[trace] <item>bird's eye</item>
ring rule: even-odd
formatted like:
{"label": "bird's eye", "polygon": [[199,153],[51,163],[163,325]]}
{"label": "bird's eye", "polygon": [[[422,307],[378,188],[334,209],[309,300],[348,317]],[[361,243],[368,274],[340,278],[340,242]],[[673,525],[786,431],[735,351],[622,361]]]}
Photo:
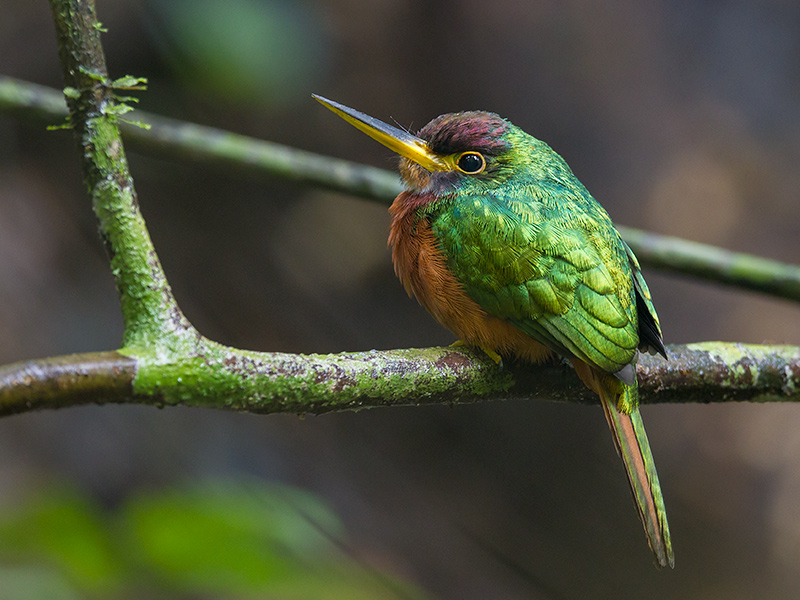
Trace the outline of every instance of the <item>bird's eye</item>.
{"label": "bird's eye", "polygon": [[459,157],[456,164],[458,169],[464,173],[472,175],[482,172],[486,166],[486,161],[482,154],[472,151],[462,153]]}

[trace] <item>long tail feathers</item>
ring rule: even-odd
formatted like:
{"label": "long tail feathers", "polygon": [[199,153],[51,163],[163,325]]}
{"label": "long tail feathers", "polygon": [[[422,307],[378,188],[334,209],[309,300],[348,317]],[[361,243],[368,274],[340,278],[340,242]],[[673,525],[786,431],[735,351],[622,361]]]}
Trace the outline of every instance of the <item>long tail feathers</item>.
{"label": "long tail feathers", "polygon": [[[668,566],[674,569],[674,557],[663,499],[654,462],[647,437],[639,411],[637,394],[638,390],[635,386],[622,385],[624,397],[619,399],[602,384],[601,401],[618,453],[623,460],[636,505],[647,536],[648,542],[661,567]],[[618,409],[619,404],[633,407],[629,415]]]}

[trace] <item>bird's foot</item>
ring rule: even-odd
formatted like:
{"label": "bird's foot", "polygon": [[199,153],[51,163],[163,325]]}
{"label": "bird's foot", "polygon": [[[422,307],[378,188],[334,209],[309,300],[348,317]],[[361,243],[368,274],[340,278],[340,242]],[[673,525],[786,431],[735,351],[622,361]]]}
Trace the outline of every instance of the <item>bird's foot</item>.
{"label": "bird's foot", "polygon": [[[491,348],[483,347],[479,348],[502,370],[504,367],[503,359],[501,355],[500,355]],[[457,340],[451,344],[451,347],[471,346],[463,340]]]}
{"label": "bird's foot", "polygon": [[498,366],[503,367],[503,359],[498,353],[491,349],[487,348],[482,348],[483,352],[493,360]]}
{"label": "bird's foot", "polygon": [[504,364],[502,356],[500,355],[491,348],[481,347],[482,351],[498,366],[501,371],[504,369]]}

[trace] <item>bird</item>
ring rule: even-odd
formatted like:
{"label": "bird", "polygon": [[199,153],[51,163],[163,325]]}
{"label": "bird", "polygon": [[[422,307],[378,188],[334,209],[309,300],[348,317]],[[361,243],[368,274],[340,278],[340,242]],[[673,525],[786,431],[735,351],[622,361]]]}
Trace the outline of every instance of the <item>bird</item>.
{"label": "bird", "polygon": [[658,316],[638,261],[604,209],[577,178],[564,159],[545,143],[495,113],[480,111],[453,112],[436,117],[415,134],[313,93],[313,98],[352,125],[400,155],[399,170],[404,189],[392,203],[389,240],[395,272],[405,288],[438,322],[453,332],[463,344],[479,348],[501,366],[504,357],[534,364],[563,357],[569,361],[584,384],[598,395],[617,450],[622,459],[638,513],[658,567],[674,566],[674,557],[662,492],[639,408],[636,365],[640,351],[667,357]]}

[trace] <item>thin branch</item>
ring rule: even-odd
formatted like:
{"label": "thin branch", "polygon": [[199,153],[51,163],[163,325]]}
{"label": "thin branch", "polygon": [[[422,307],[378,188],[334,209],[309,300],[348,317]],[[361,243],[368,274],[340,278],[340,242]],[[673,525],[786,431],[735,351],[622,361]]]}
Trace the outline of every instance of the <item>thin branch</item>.
{"label": "thin branch", "polygon": [[[120,128],[127,143],[137,150],[173,159],[178,158],[225,168],[231,168],[288,179],[300,183],[329,189],[388,204],[402,189],[397,175],[389,171],[334,158],[214,128],[164,117],[136,109],[136,118],[152,126],[149,130],[129,123],[120,122]],[[49,125],[61,124],[68,115],[62,93],[51,88],[0,75],[0,111]]]}
{"label": "thin branch", "polygon": [[[499,368],[483,354],[463,347],[453,347],[362,352],[331,355],[301,355],[247,352],[204,341],[196,355],[179,357],[173,362],[145,363],[136,368],[136,360],[113,352],[83,354],[13,364],[0,368],[0,416],[44,408],[57,408],[82,404],[137,403],[159,406],[170,405],[197,406],[247,412],[313,414],[381,406],[462,403],[499,399],[532,398],[596,404],[598,398],[583,385],[567,363],[540,365],[509,364]],[[697,402],[702,403],[738,401],[800,401],[800,347],[730,344],[720,342],[668,347],[670,360],[642,355],[638,369],[641,402],[645,404]]]}
{"label": "thin branch", "polygon": [[[137,118],[152,125],[150,131],[125,123],[120,124],[123,135],[135,149],[172,158],[181,158],[285,178],[304,184],[318,186],[385,203],[390,202],[402,189],[396,175],[388,171],[320,155],[209,127],[179,121],[137,111]],[[743,253],[732,252],[712,246],[626,227],[618,227],[644,266],[679,273],[800,302],[800,266],[783,263]],[[64,119],[66,113],[61,92],[0,75],[0,110],[26,118],[52,124]]]}
{"label": "thin branch", "polygon": [[182,339],[199,337],[179,309],[163,271],[141,214],[119,131],[120,102],[116,96],[108,74],[100,38],[102,28],[95,14],[94,2],[90,0],[51,0],[64,81],[70,93],[65,92],[71,125],[78,143],[85,183],[91,196],[101,236],[108,252],[122,310],[125,328],[123,344],[130,352],[140,349],[147,353],[155,346],[176,346]]}
{"label": "thin branch", "polygon": [[744,253],[733,252],[716,247],[669,236],[658,235],[631,228],[619,226],[619,231],[634,251],[641,264],[654,268],[693,276],[703,280],[714,281],[739,288],[755,291],[800,302],[800,266],[780,262]]}

